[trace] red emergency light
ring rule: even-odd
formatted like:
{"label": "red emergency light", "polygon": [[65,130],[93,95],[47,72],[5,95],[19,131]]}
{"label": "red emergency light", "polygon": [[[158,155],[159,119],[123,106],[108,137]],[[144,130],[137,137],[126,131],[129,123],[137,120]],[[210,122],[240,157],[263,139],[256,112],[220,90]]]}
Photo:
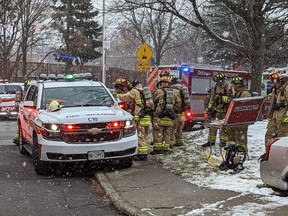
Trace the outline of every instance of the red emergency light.
{"label": "red emergency light", "polygon": [[191,119],[193,116],[193,114],[191,110],[186,110],[184,113],[186,119]]}

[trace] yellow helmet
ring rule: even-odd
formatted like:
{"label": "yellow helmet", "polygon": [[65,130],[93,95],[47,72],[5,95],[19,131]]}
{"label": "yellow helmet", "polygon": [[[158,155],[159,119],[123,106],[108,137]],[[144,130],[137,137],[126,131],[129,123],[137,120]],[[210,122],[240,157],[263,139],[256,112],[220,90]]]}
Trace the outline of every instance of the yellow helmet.
{"label": "yellow helmet", "polygon": [[278,71],[275,71],[275,72],[271,74],[271,80],[273,83],[277,83],[278,82],[284,78],[282,73]]}
{"label": "yellow helmet", "polygon": [[216,82],[221,80],[225,80],[226,78],[225,74],[223,73],[218,73],[214,75],[213,76],[213,81]]}
{"label": "yellow helmet", "polygon": [[162,82],[171,83],[171,80],[169,76],[164,76],[162,77],[161,77],[159,82]]}
{"label": "yellow helmet", "polygon": [[244,79],[242,77],[238,76],[234,77],[233,76],[231,83],[234,84],[240,84],[244,85]]}
{"label": "yellow helmet", "polygon": [[48,104],[47,109],[48,111],[53,112],[61,109],[61,106],[59,102],[55,100],[52,101]]}

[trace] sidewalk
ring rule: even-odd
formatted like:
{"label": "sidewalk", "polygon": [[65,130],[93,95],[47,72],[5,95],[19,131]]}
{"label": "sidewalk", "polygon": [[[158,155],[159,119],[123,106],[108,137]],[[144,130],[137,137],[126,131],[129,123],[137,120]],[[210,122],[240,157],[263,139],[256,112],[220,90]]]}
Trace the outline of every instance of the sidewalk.
{"label": "sidewalk", "polygon": [[[249,194],[243,194],[231,191],[223,190],[214,190],[207,188],[203,188],[185,181],[180,177],[156,164],[157,163],[149,158],[149,161],[135,161],[132,168],[103,173],[96,173],[95,176],[105,192],[109,197],[115,207],[121,211],[129,215],[155,215],[159,216],[180,215],[221,215],[229,213],[233,207],[247,203],[259,203],[264,205],[263,200],[257,199],[261,196]],[[240,210],[239,215],[246,215]]]}

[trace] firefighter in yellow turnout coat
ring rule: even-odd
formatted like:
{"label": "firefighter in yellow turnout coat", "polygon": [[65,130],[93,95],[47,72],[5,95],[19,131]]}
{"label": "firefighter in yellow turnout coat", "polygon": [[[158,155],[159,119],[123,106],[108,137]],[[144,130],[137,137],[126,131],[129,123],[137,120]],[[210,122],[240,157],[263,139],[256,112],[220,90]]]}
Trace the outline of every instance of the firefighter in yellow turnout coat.
{"label": "firefighter in yellow turnout coat", "polygon": [[132,84],[132,89],[126,93],[122,94],[117,94],[116,97],[120,99],[123,102],[130,102],[134,103],[134,110],[131,111],[131,113],[134,117],[134,119],[136,123],[138,135],[138,156],[133,159],[143,160],[147,160],[147,156],[149,152],[149,148],[147,144],[148,132],[149,127],[151,124],[151,118],[147,113],[143,113],[144,107],[144,105],[141,96],[141,91],[143,91],[142,85],[137,81],[133,81]]}
{"label": "firefighter in yellow turnout coat", "polygon": [[170,87],[170,76],[163,76],[158,83],[158,89],[154,92],[153,96],[153,100],[155,105],[155,111],[153,121],[153,154],[160,154],[164,151],[170,148],[171,139],[170,132],[171,134],[171,129],[173,125],[173,121],[176,117],[174,110],[181,108],[181,101],[179,97]]}
{"label": "firefighter in yellow turnout coat", "polygon": [[[227,110],[229,106],[230,100],[232,96],[229,89],[229,85],[225,82],[226,77],[223,73],[219,73],[213,76],[213,81],[217,83],[216,84],[212,89],[210,95],[210,99],[208,105],[208,114],[212,116],[212,119],[224,120]],[[217,128],[213,128],[209,129],[208,142],[202,145],[202,147],[208,147],[211,145],[215,145],[217,133]],[[227,141],[228,141],[227,132],[225,128],[222,128],[220,132],[220,138],[221,146],[225,146]]]}
{"label": "firefighter in yellow turnout coat", "polygon": [[[237,145],[242,147],[243,148],[247,151],[248,150],[247,146],[248,140],[247,141],[248,126],[246,125],[242,125],[240,126],[232,127],[228,129],[228,140],[231,141],[235,142]],[[252,96],[250,92],[246,89],[244,79],[241,77],[233,77],[231,83],[233,85],[234,93],[235,91],[233,98],[243,98],[250,97]]]}
{"label": "firefighter in yellow turnout coat", "polygon": [[175,75],[170,75],[171,81],[171,87],[176,95],[181,98],[180,99],[180,110],[178,107],[174,106],[174,111],[176,115],[176,119],[174,120],[173,125],[171,131],[171,138],[170,147],[176,146],[180,146],[184,145],[184,138],[183,129],[185,122],[185,117],[184,112],[189,109],[190,109],[190,99],[188,91],[188,89],[181,84],[178,79]]}
{"label": "firefighter in yellow turnout coat", "polygon": [[271,74],[271,79],[274,84],[275,87],[272,98],[274,98],[273,102],[271,103],[272,111],[273,109],[271,116],[272,116],[268,124],[267,129],[265,136],[265,138],[267,143],[270,138],[272,138],[272,133],[273,135],[275,132],[275,136],[280,137],[288,136],[288,84],[281,72],[275,72]]}

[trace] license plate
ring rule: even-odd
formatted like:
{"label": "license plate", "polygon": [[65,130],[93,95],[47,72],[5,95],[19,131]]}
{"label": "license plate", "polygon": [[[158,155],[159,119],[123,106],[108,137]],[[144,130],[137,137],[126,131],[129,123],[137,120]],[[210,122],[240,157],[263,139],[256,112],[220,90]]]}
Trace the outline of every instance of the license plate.
{"label": "license plate", "polygon": [[94,160],[103,159],[104,157],[104,151],[100,150],[98,151],[92,151],[88,152],[88,160]]}

